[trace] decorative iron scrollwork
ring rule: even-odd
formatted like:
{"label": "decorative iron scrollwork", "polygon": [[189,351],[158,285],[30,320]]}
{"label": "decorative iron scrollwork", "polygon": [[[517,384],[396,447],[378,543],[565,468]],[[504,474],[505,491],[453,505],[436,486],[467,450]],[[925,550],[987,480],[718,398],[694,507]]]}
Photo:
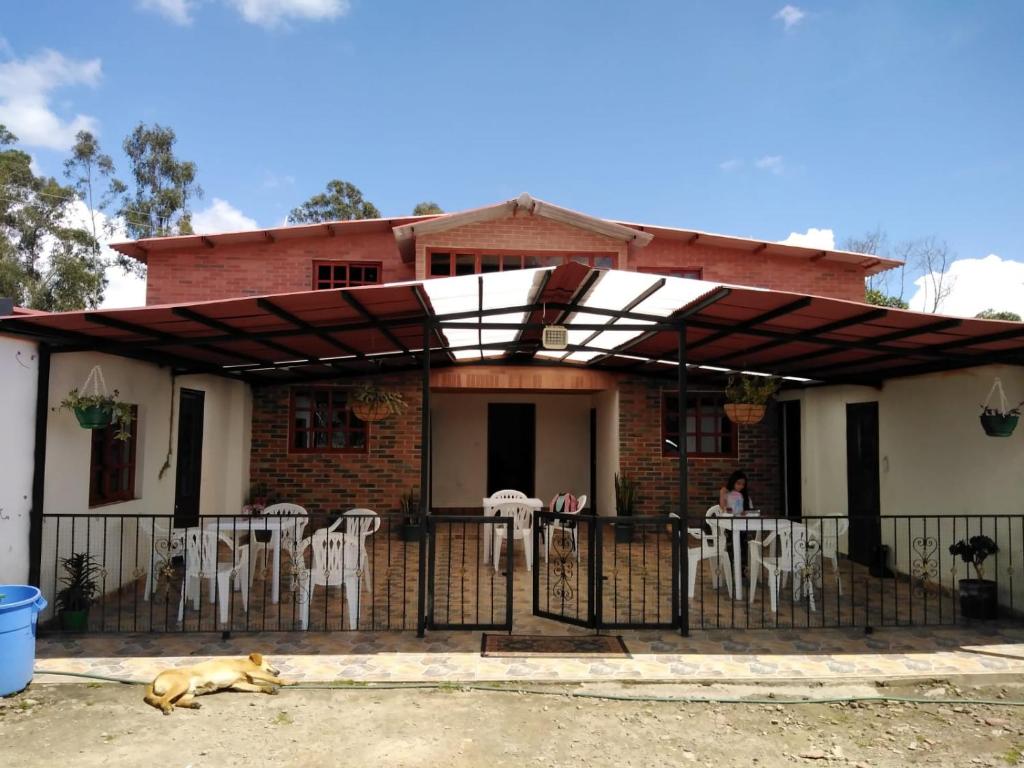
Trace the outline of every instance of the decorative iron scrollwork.
{"label": "decorative iron scrollwork", "polygon": [[550,572],[553,577],[550,581],[550,589],[551,595],[560,601],[565,602],[575,600],[575,592],[572,582],[575,577],[576,562],[571,533],[557,529],[552,532],[550,540],[549,564]]}
{"label": "decorative iron scrollwork", "polygon": [[938,546],[936,538],[932,536],[918,536],[913,538],[912,544],[911,576],[913,595],[920,598],[927,594],[930,583],[936,580],[939,572],[938,551]]}

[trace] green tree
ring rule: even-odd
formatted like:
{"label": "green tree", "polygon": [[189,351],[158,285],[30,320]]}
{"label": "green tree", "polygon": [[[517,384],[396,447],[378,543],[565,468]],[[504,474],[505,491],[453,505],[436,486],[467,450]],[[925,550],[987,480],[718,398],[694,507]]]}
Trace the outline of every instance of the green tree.
{"label": "green tree", "polygon": [[315,195],[301,205],[290,212],[287,222],[295,224],[325,222],[330,221],[380,218],[381,214],[373,204],[363,199],[362,192],[351,183],[337,179],[327,182],[326,192]]}
{"label": "green tree", "polygon": [[443,209],[435,202],[431,201],[425,201],[417,204],[413,210],[412,215],[423,215],[440,214],[444,213]]}
{"label": "green tree", "polygon": [[883,307],[905,309],[909,309],[909,304],[900,297],[888,295],[877,289],[870,288],[866,288],[865,295],[865,299],[866,303]]}
{"label": "green tree", "polygon": [[1011,311],[998,311],[994,309],[987,309],[974,316],[977,318],[982,319],[999,320],[1021,322],[1022,320],[1020,315]]}
{"label": "green tree", "polygon": [[[110,155],[102,153],[97,139],[91,132],[82,130],[76,134],[76,141],[71,151],[71,155],[64,163],[64,176],[71,181],[72,187],[88,209],[90,230],[98,253],[101,245],[100,229],[97,225],[97,214],[104,214],[116,197],[124,192],[124,185],[114,177],[115,167]],[[111,228],[110,219],[106,218],[106,233],[110,234]]]}
{"label": "green tree", "polygon": [[20,305],[51,311],[71,310],[97,306],[102,299],[106,281],[104,276],[105,264],[99,256],[97,241],[87,229],[73,225],[73,208],[76,197],[74,188],[63,186],[53,178],[35,175],[31,168],[31,159],[28,154],[12,146],[18,139],[4,127],[0,125],[0,295],[12,298]]}
{"label": "green tree", "polygon": [[156,124],[150,127],[140,122],[123,142],[123,149],[128,157],[135,189],[129,192],[124,184],[119,188],[124,192],[117,214],[123,221],[127,234],[134,238],[159,237],[192,233],[191,220],[191,201],[202,197],[202,190],[196,181],[197,165],[191,161],[179,160],[174,153],[176,135],[173,129]]}

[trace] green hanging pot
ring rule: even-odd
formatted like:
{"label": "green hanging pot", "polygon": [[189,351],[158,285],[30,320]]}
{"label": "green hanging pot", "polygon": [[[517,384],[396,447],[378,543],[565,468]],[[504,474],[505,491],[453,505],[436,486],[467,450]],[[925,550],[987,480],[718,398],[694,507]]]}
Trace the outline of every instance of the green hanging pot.
{"label": "green hanging pot", "polygon": [[92,430],[105,428],[111,423],[112,411],[111,407],[97,406],[91,406],[87,407],[75,407],[73,411],[81,427]]}
{"label": "green hanging pot", "polygon": [[992,414],[982,414],[979,418],[986,435],[997,437],[1008,437],[1014,432],[1019,420],[1019,416],[1015,414],[1004,414],[994,413]]}

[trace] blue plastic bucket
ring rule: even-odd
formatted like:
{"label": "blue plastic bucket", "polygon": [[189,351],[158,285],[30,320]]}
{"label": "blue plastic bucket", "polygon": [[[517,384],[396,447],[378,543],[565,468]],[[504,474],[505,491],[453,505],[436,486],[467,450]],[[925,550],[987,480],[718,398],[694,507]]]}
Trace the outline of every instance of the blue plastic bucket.
{"label": "blue plastic bucket", "polygon": [[37,587],[18,585],[0,585],[0,696],[5,696],[22,690],[31,682],[35,656],[36,629],[38,613],[48,605]]}

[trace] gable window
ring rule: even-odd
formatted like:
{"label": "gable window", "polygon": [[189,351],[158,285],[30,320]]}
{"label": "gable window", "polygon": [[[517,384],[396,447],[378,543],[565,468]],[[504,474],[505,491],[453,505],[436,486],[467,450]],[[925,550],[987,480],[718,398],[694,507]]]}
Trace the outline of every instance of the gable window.
{"label": "gable window", "polygon": [[349,390],[333,387],[296,388],[291,391],[289,448],[293,452],[312,452],[317,453],[340,452],[366,452],[368,427],[349,410],[348,403]]}
{"label": "gable window", "polygon": [[617,256],[613,253],[586,253],[532,252],[497,250],[458,250],[428,250],[428,270],[431,277],[471,275],[513,270],[557,266],[571,262],[581,263],[594,268],[609,269],[614,268]]}
{"label": "gable window", "polygon": [[134,499],[137,425],[137,406],[131,406],[132,423],[126,428],[129,433],[128,439],[118,439],[116,436],[120,429],[119,425],[112,424],[102,429],[92,430],[91,439],[89,507]]}
{"label": "gable window", "polygon": [[381,263],[362,262],[314,261],[313,268],[313,290],[319,290],[381,284]]}
{"label": "gable window", "polygon": [[685,431],[687,456],[718,456],[735,457],[737,453],[737,443],[734,425],[725,415],[723,407],[725,402],[724,393],[716,392],[691,393],[687,399],[685,422],[685,430],[681,423],[679,411],[679,398],[677,392],[664,392],[662,400],[662,453],[666,456],[678,456],[681,432]]}
{"label": "gable window", "polygon": [[637,268],[637,272],[693,279],[702,279],[703,271],[701,267],[668,267],[646,266]]}

